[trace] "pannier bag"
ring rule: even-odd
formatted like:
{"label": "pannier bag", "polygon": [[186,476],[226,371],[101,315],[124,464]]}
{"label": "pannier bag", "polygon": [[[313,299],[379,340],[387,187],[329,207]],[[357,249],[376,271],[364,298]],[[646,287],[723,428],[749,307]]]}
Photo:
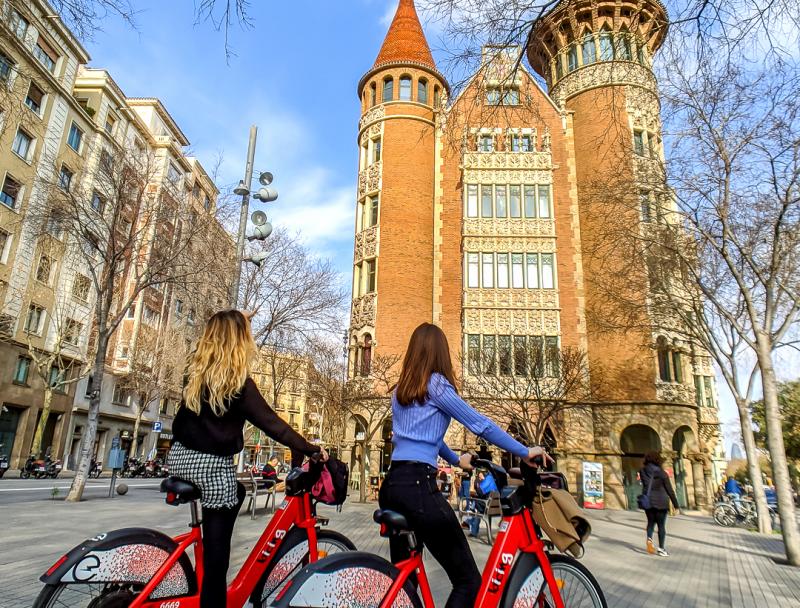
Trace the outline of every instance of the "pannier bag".
{"label": "pannier bag", "polygon": [[571,494],[564,490],[540,487],[538,492],[533,501],[533,516],[536,523],[559,550],[564,553],[568,553],[577,558],[582,557],[584,550],[583,545],[588,539],[591,533],[591,525],[581,509]]}
{"label": "pannier bag", "polygon": [[[349,470],[347,465],[340,460],[333,458],[329,458],[327,462],[320,464],[321,469],[319,478],[314,484],[311,489],[311,494],[316,500],[325,504],[337,506],[343,504],[347,497],[349,482]],[[309,463],[304,463],[303,468],[308,470]]]}

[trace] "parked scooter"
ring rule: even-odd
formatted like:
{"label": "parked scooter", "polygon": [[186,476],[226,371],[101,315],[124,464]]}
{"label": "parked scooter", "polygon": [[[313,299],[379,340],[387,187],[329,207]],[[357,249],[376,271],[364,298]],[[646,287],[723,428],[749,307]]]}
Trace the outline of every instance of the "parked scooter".
{"label": "parked scooter", "polygon": [[125,466],[122,472],[122,477],[144,477],[146,473],[146,463],[134,457],[131,457],[126,460]]}
{"label": "parked scooter", "polygon": [[147,477],[157,477],[162,478],[168,476],[168,467],[159,459],[156,459],[147,461],[144,476]]}
{"label": "parked scooter", "polygon": [[[4,475],[6,471],[9,467],[9,461],[8,456],[3,453],[0,453],[0,479]],[[0,449],[3,449],[4,444],[0,444]]]}
{"label": "parked scooter", "polygon": [[92,459],[90,469],[88,474],[90,478],[99,478],[102,472],[102,462]]}
{"label": "parked scooter", "polygon": [[45,477],[56,478],[60,473],[63,468],[62,462],[58,459],[52,460],[49,455],[46,457],[44,462],[45,466],[45,474],[42,476]]}
{"label": "parked scooter", "polygon": [[47,476],[47,468],[44,460],[35,458],[34,454],[30,454],[26,461],[20,470],[20,477],[26,479],[33,477],[37,479],[40,479]]}

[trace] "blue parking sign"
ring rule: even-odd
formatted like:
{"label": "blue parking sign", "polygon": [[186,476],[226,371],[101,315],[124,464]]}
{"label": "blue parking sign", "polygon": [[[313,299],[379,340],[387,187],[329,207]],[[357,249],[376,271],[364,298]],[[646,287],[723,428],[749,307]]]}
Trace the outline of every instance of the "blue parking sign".
{"label": "blue parking sign", "polygon": [[153,423],[153,432],[159,432],[159,434],[162,430],[162,423],[161,421],[157,421]]}

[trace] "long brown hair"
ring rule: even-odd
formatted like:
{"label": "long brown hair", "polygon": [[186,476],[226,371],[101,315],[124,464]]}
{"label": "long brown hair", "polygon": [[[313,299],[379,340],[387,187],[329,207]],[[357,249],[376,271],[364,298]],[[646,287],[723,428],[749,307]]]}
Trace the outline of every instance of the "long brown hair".
{"label": "long brown hair", "polygon": [[205,395],[212,409],[217,416],[224,414],[227,408],[225,401],[238,394],[248,377],[251,363],[258,352],[252,335],[248,318],[239,310],[226,310],[214,314],[207,322],[188,366],[188,381],[183,391],[184,405],[199,415],[201,408],[201,396]]}
{"label": "long brown hair", "polygon": [[402,405],[409,405],[415,402],[421,403],[426,400],[428,392],[428,383],[433,373],[441,373],[455,388],[455,383],[448,342],[444,332],[437,326],[430,323],[422,323],[412,333],[403,362],[399,380],[396,389],[397,400]]}

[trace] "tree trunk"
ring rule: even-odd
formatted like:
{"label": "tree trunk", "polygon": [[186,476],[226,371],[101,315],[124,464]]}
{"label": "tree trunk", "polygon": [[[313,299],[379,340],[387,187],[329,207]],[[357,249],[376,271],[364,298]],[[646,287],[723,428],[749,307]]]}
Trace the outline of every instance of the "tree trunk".
{"label": "tree trunk", "polygon": [[138,434],[140,426],[141,419],[143,414],[143,406],[144,405],[140,404],[135,419],[133,433],[133,437],[130,450],[130,457],[134,458],[138,457],[137,452],[139,447],[138,444]]}
{"label": "tree trunk", "polygon": [[367,484],[368,482],[366,474],[366,466],[368,451],[368,444],[366,440],[362,444],[362,456],[359,465],[360,474],[359,493],[359,502],[364,503],[366,502],[367,490]]}
{"label": "tree trunk", "polygon": [[766,426],[767,443],[770,455],[774,483],[777,495],[778,511],[787,560],[791,566],[800,566],[800,533],[797,523],[790,476],[786,456],[778,397],[778,388],[769,345],[765,336],[758,335],[757,354],[761,374]]}
{"label": "tree trunk", "polygon": [[747,462],[748,475],[751,481],[758,518],[759,533],[771,533],[771,521],[763,485],[757,449],[753,432],[753,425],[747,401],[743,399],[736,399],[737,407],[739,414],[741,430]]}
{"label": "tree trunk", "polygon": [[100,396],[102,385],[106,354],[108,346],[108,337],[101,334],[98,338],[97,350],[94,361],[90,391],[91,396],[87,418],[87,423],[83,432],[81,443],[79,462],[71,487],[66,498],[66,502],[77,502],[81,500],[90,467],[97,432],[100,404]]}
{"label": "tree trunk", "polygon": [[36,458],[40,458],[41,454],[43,434],[49,417],[52,400],[52,388],[49,383],[45,383],[44,398],[40,416],[34,436],[30,451]]}

